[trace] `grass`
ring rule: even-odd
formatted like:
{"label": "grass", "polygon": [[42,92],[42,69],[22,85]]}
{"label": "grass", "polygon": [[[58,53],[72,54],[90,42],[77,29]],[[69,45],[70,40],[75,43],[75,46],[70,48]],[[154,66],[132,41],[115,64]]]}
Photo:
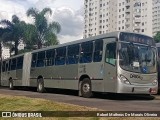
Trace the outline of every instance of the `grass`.
{"label": "grass", "polygon": [[[57,102],[41,99],[34,98],[30,98],[18,96],[0,95],[0,111],[102,111],[102,110],[95,108],[90,108],[88,107],[75,105],[63,103]],[[45,118],[9,118],[0,118],[0,120],[36,120],[76,120],[74,119],[79,120],[136,120],[155,120],[159,119],[160,120],[160,118],[148,118],[150,117],[146,118],[130,117],[75,117],[49,117]]]}

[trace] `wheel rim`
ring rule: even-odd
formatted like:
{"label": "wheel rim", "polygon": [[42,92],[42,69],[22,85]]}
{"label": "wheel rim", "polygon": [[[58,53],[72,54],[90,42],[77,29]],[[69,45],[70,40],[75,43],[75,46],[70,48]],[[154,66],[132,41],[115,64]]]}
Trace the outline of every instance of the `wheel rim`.
{"label": "wheel rim", "polygon": [[42,84],[40,82],[38,86],[40,91],[42,90]]}
{"label": "wheel rim", "polygon": [[10,82],[10,88],[12,88],[12,82]]}
{"label": "wheel rim", "polygon": [[87,83],[83,85],[83,88],[82,88],[85,93],[89,92],[90,90],[90,85]]}

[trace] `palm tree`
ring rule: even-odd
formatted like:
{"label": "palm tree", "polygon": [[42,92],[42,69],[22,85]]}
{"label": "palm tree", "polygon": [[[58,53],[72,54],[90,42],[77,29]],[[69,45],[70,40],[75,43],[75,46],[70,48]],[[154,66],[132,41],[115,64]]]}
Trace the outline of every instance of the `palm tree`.
{"label": "palm tree", "polygon": [[5,42],[14,42],[14,45],[15,55],[19,54],[18,53],[18,48],[19,42],[22,38],[23,36],[23,32],[24,28],[23,28],[22,24],[25,24],[25,22],[19,20],[19,18],[15,15],[12,16],[12,21],[5,20],[1,20],[0,23],[0,24],[4,26],[4,28],[8,30],[9,31],[4,32],[2,38]]}
{"label": "palm tree", "polygon": [[[40,12],[35,8],[30,8],[29,10],[28,8],[27,14],[28,18],[30,15],[34,20],[34,24],[36,32],[37,42],[36,40],[38,48],[38,49],[43,47],[41,46],[44,45],[48,45],[50,42],[50,45],[57,44],[58,42],[56,34],[58,34],[60,32],[61,28],[60,24],[57,22],[48,23],[47,18],[45,16],[48,12],[51,16],[52,14],[52,10],[49,8],[45,8]],[[53,37],[51,39],[51,36],[55,36]]]}

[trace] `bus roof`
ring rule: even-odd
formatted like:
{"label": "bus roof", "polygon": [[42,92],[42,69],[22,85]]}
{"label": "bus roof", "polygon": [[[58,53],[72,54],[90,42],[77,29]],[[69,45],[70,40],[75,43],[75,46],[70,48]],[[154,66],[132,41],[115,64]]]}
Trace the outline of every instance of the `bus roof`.
{"label": "bus roof", "polygon": [[[114,31],[116,32],[112,32],[108,33],[95,36],[91,37],[78,40],[77,40],[70,42],[69,42],[62,44],[51,46],[44,48],[36,50],[34,50],[31,52],[24,53],[19,55],[13,56],[9,58],[5,59],[6,60],[22,56],[25,54],[34,53],[42,51],[51,49],[65,46],[79,43],[93,40],[104,38],[111,37],[115,37],[116,38],[117,37],[118,38],[120,33],[122,32],[125,33],[132,33],[141,35],[148,36],[143,34],[131,32],[125,31]],[[148,37],[150,37],[149,35]]]}
{"label": "bus roof", "polygon": [[108,33],[95,36],[91,37],[78,40],[70,42],[69,42],[62,44],[52,46],[40,49],[32,51],[32,53],[34,53],[46,50],[56,48],[65,46],[73,44],[75,44],[88,41],[93,40],[104,38],[111,37],[115,37],[116,38],[117,37],[118,38],[120,33],[122,32],[125,33],[132,33],[140,35],[145,35],[143,36],[151,37],[143,34],[142,34],[131,32],[126,31],[128,32],[125,31],[114,31],[116,32],[112,32]]}

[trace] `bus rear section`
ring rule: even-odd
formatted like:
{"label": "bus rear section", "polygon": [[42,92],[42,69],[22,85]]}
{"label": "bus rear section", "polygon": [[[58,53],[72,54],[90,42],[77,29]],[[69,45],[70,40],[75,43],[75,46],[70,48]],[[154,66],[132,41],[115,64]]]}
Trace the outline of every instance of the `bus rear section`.
{"label": "bus rear section", "polygon": [[15,56],[8,59],[7,60],[3,60],[1,76],[1,85],[4,86],[9,86],[10,89],[12,89],[16,86],[30,86],[30,69],[31,59],[31,55],[30,53],[26,53],[24,54]]}

